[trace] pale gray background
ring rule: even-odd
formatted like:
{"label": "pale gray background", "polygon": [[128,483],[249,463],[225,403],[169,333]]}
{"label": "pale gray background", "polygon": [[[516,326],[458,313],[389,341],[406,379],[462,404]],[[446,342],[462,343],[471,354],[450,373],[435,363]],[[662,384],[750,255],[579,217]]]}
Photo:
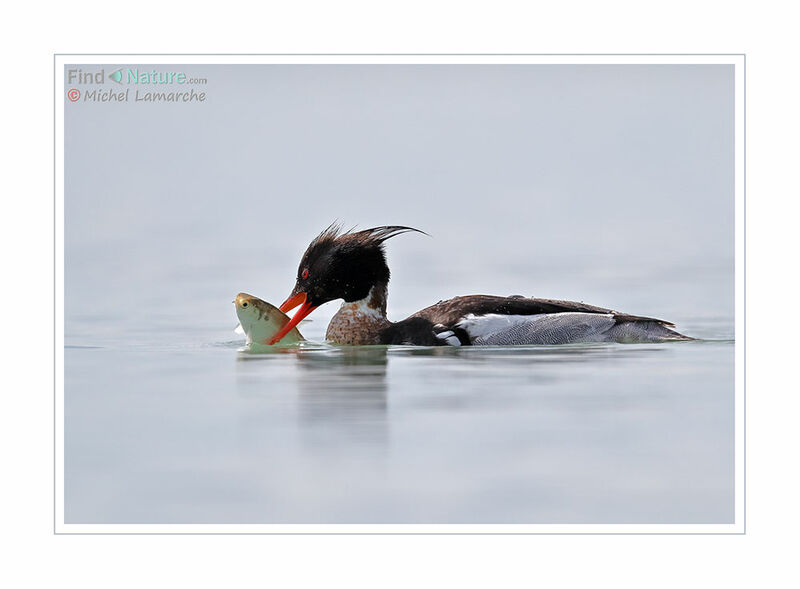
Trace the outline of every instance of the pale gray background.
{"label": "pale gray background", "polygon": [[[70,522],[632,522],[728,522],[733,510],[733,268],[734,261],[733,66],[672,65],[646,66],[206,66],[158,66],[208,79],[205,104],[65,104],[66,512]],[[279,304],[291,289],[299,257],[310,239],[336,218],[350,225],[407,224],[426,230],[433,238],[408,234],[388,242],[392,278],[389,314],[395,320],[442,298],[478,292],[564,298],[670,319],[685,333],[717,342],[667,346],[608,346],[547,356],[537,349],[503,360],[493,356],[440,357],[399,352],[364,358],[323,350],[317,355],[237,361],[232,296],[242,290]],[[303,333],[319,342],[336,303],[316,311]]]}

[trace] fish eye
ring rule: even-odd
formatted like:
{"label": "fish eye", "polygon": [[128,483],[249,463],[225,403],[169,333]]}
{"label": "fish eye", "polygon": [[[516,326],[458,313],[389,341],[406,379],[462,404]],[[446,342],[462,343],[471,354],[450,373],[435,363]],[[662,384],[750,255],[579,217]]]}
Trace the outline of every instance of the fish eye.
{"label": "fish eye", "polygon": [[247,302],[243,302],[242,305],[242,307],[247,307],[248,305],[248,303]]}
{"label": "fish eye", "polygon": [[304,268],[301,275],[302,277],[302,279],[307,279],[309,274],[309,272],[307,268]]}

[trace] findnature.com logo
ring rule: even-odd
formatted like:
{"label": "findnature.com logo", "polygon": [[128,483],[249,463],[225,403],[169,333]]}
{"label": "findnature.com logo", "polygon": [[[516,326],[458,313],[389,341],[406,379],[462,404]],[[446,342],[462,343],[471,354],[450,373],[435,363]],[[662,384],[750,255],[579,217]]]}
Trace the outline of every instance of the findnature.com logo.
{"label": "findnature.com logo", "polygon": [[[105,68],[95,71],[85,71],[80,68],[71,68],[66,71],[67,85],[71,86],[66,93],[67,99],[72,102],[143,102],[147,103],[160,102],[206,102],[206,91],[199,92],[192,88],[185,90],[174,90],[166,87],[163,91],[145,88],[150,86],[161,87],[165,86],[204,85],[208,83],[205,77],[191,77],[182,71],[141,70],[137,67],[117,68],[106,76]],[[106,85],[107,79],[119,86],[134,86],[123,89],[96,87]],[[78,85],[90,85],[95,87],[82,90],[74,87]]]}

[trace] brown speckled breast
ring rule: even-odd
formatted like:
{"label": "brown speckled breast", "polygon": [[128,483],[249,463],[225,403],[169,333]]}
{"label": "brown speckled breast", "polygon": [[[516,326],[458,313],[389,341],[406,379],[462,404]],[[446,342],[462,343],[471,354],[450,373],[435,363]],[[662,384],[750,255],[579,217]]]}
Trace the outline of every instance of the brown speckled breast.
{"label": "brown speckled breast", "polygon": [[380,343],[380,332],[390,325],[389,321],[384,317],[359,313],[343,307],[331,320],[326,333],[326,339],[334,343],[348,345],[371,345]]}

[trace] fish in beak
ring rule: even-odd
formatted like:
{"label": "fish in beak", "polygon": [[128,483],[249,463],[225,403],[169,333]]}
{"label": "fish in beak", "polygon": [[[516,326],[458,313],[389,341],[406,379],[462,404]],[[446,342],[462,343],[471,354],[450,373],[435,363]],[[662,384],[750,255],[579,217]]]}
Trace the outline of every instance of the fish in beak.
{"label": "fish in beak", "polygon": [[233,301],[236,307],[236,313],[240,323],[240,327],[246,336],[248,346],[252,351],[260,346],[269,344],[273,337],[280,332],[283,343],[292,344],[305,340],[294,325],[289,326],[290,318],[274,306],[267,302],[246,293],[239,293]]}

